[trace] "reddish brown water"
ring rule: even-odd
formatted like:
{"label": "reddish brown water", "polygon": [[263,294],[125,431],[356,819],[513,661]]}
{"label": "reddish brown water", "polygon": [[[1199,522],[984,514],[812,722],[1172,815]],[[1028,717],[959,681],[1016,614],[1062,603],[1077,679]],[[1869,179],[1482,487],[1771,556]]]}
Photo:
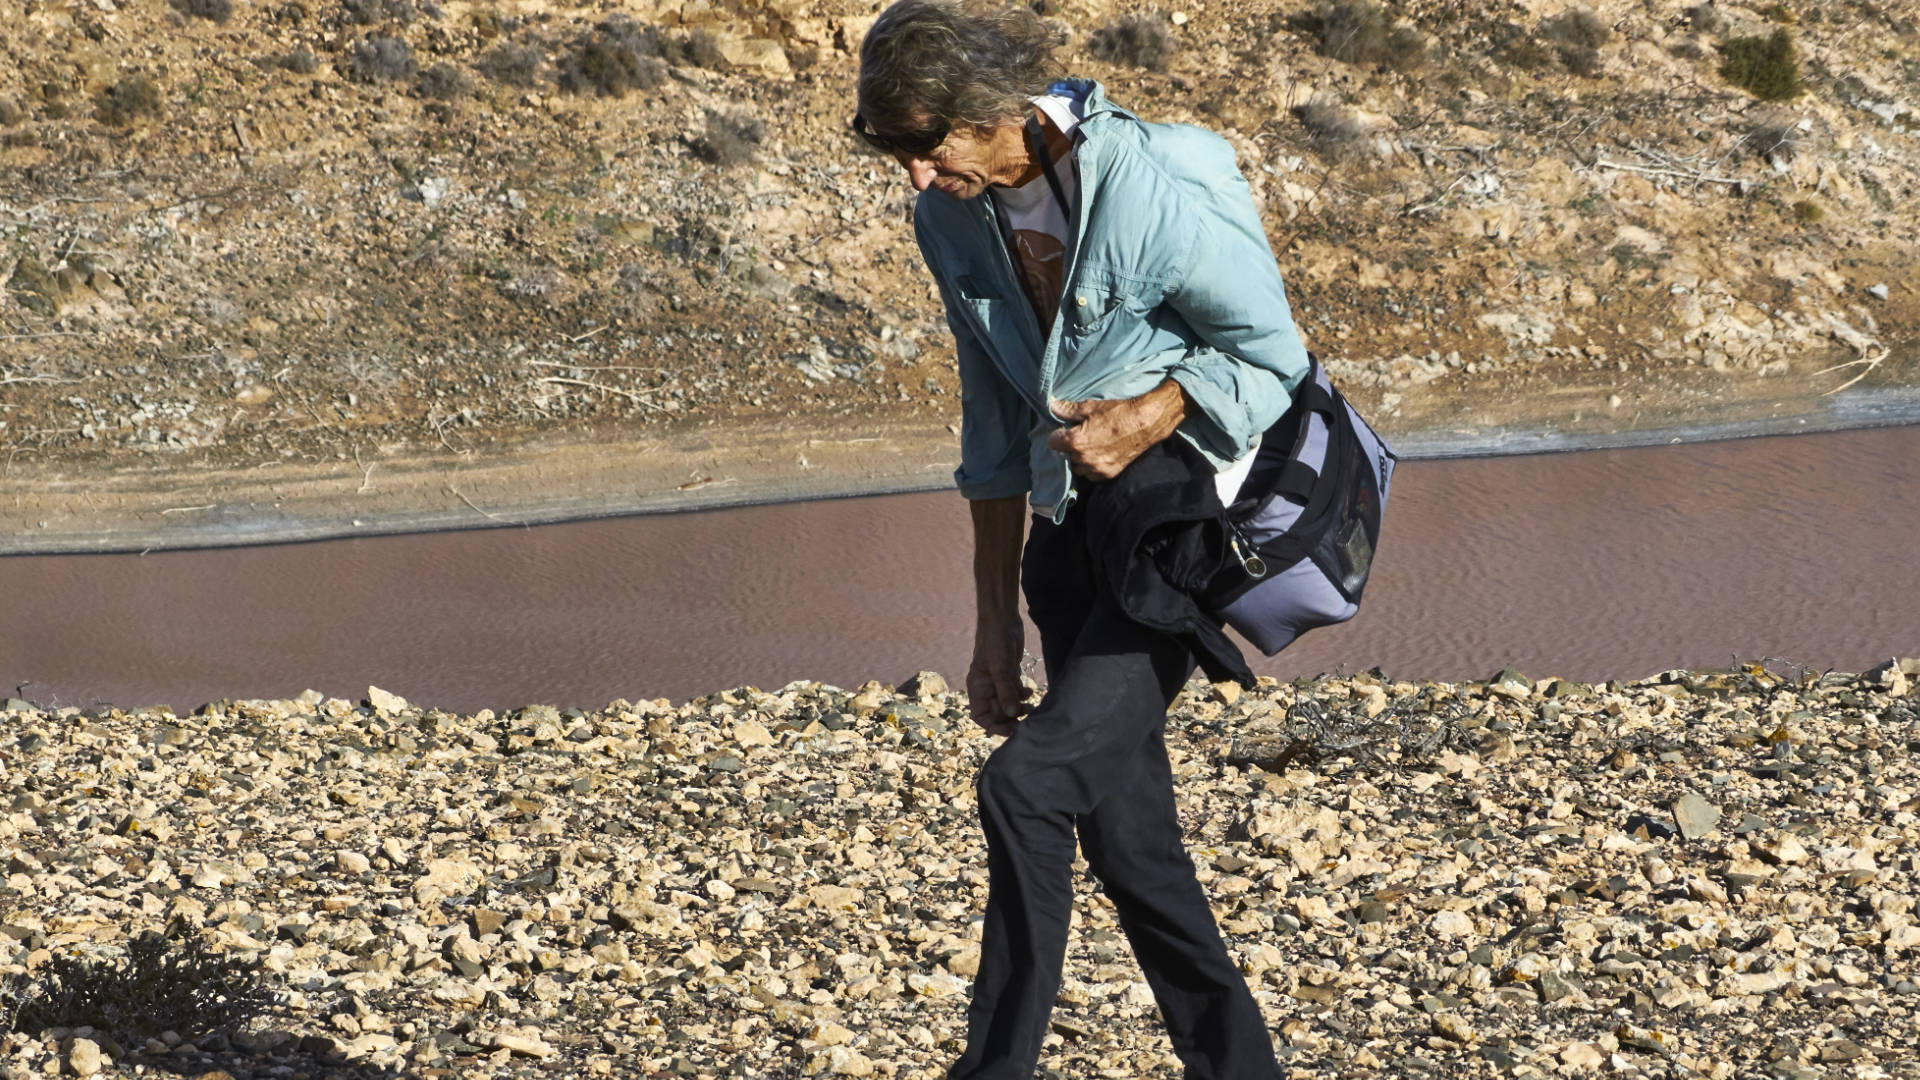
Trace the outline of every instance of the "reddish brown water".
{"label": "reddish brown water", "polygon": [[[289,697],[306,688],[358,699],[371,683],[423,703],[460,710],[541,702],[591,707],[620,696],[684,698],[746,683],[771,688],[802,677],[848,686],[934,668],[958,684],[970,645],[969,539],[962,500],[946,492],[553,525],[165,554],[0,557],[0,693],[51,704],[171,704],[180,709],[218,698]],[[1598,680],[1777,656],[1820,668],[1862,670],[1889,656],[1920,653],[1920,427],[1625,450],[1408,463],[1397,474],[1376,570],[1362,613],[1349,625],[1316,631],[1256,669],[1283,677],[1378,666],[1401,678],[1481,679],[1510,662],[1529,674]]]}

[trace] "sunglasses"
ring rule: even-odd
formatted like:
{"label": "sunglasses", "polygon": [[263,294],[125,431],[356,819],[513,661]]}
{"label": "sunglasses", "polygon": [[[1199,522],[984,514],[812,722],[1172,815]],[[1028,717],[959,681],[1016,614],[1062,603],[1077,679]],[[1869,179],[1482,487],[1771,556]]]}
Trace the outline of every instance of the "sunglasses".
{"label": "sunglasses", "polygon": [[862,115],[855,113],[850,124],[851,130],[869,145],[883,152],[902,153],[912,156],[925,156],[941,145],[949,136],[951,125],[943,122],[932,128],[921,132],[898,135],[882,135],[872,130]]}

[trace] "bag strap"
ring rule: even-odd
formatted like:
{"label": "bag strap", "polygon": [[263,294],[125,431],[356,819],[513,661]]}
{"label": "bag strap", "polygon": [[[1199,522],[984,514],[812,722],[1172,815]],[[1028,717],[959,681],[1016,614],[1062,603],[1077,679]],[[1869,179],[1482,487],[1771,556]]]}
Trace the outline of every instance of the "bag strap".
{"label": "bag strap", "polygon": [[[1321,474],[1329,463],[1323,460],[1319,471],[1300,460],[1312,429],[1308,417],[1302,415],[1294,444],[1286,462],[1272,486],[1272,490],[1304,504],[1309,501]],[[1309,370],[1296,391],[1295,405],[1309,413],[1318,412],[1326,418],[1330,453],[1332,428],[1338,406],[1334,398],[1319,382],[1321,369],[1317,358],[1309,354]]]}
{"label": "bag strap", "polygon": [[1045,176],[1064,217],[1071,223],[1073,215],[1071,206],[1057,172],[1051,155],[1046,148],[1043,132],[1038,115],[1030,115],[1025,126],[1025,132],[1030,152],[1040,163]]}

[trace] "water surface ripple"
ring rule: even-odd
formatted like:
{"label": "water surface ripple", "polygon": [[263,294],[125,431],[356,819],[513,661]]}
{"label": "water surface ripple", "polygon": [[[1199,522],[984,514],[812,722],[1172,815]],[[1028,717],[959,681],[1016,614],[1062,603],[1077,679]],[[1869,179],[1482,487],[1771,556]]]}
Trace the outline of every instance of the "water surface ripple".
{"label": "water surface ripple", "polygon": [[[617,697],[683,698],[746,683],[771,688],[802,677],[846,686],[932,667],[959,683],[971,640],[970,548],[963,500],[949,492],[597,520],[546,526],[134,555],[0,557],[0,691],[48,704],[196,704],[220,698],[288,697],[305,688],[358,699],[370,683],[436,707],[464,710],[542,702],[593,707]],[[1636,449],[1405,463],[1397,475],[1375,575],[1356,621],[1316,632],[1255,670],[1284,677],[1377,666],[1405,678],[1481,679],[1508,662],[1531,674],[1594,680],[1771,657],[1859,671],[1891,655],[1920,655],[1920,428],[1909,427]]]}

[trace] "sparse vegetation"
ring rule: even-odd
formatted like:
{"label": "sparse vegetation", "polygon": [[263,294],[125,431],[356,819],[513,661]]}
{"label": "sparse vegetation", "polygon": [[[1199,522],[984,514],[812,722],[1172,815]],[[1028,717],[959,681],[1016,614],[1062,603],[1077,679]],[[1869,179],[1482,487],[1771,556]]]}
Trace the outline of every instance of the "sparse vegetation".
{"label": "sparse vegetation", "polygon": [[318,68],[318,58],[310,49],[301,48],[293,51],[272,57],[269,62],[273,66],[293,73],[305,75],[314,73]]}
{"label": "sparse vegetation", "polygon": [[691,141],[691,147],[698,158],[726,168],[752,161],[758,145],[765,140],[766,128],[759,118],[744,112],[728,114],[708,109],[703,133]]}
{"label": "sparse vegetation", "polygon": [[1772,22],[1783,25],[1793,25],[1797,20],[1794,13],[1785,4],[1775,3],[1759,10],[1762,16]]}
{"label": "sparse vegetation", "polygon": [[471,82],[463,71],[456,65],[445,62],[438,62],[423,71],[416,85],[416,92],[422,97],[443,101],[448,101],[467,96],[472,90]]}
{"label": "sparse vegetation", "polygon": [[19,123],[25,116],[24,112],[14,100],[0,95],[0,127],[7,127]]}
{"label": "sparse vegetation", "polygon": [[415,20],[418,14],[411,0],[343,0],[341,11],[341,20],[350,25],[373,25],[385,22],[408,24]]}
{"label": "sparse vegetation", "polygon": [[697,28],[685,34],[660,42],[662,58],[677,66],[685,65],[706,69],[714,69],[725,66],[718,39],[706,28]]}
{"label": "sparse vegetation", "polygon": [[1795,221],[1803,226],[1815,224],[1821,221],[1825,215],[1823,208],[1818,204],[1809,200],[1800,200],[1792,204],[1792,212]]}
{"label": "sparse vegetation", "polygon": [[1548,66],[1554,59],[1553,51],[1524,27],[1511,22],[1500,24],[1492,28],[1490,35],[1493,45],[1492,54],[1497,61],[1506,66],[1527,71],[1535,71]]}
{"label": "sparse vegetation", "polygon": [[545,58],[540,49],[531,46],[507,43],[497,46],[482,55],[475,64],[476,70],[492,81],[515,87],[525,88],[534,85]]}
{"label": "sparse vegetation", "polygon": [[1555,55],[1568,72],[1585,77],[1592,77],[1598,73],[1600,66],[1599,47],[1611,37],[1611,31],[1590,10],[1575,8],[1541,22],[1541,36],[1553,44]]}
{"label": "sparse vegetation", "polygon": [[203,19],[223,24],[230,20],[233,10],[232,0],[171,0],[171,6],[177,11],[186,16]]}
{"label": "sparse vegetation", "polygon": [[158,114],[162,100],[158,86],[143,74],[124,77],[103,93],[98,100],[95,114],[98,121],[113,127],[128,127],[140,120]]}
{"label": "sparse vegetation", "polygon": [[1762,159],[1790,160],[1797,154],[1800,133],[1796,124],[1770,118],[1761,121],[1752,128],[1746,138],[1746,144]]}
{"label": "sparse vegetation", "polygon": [[1360,157],[1366,152],[1370,133],[1366,127],[1336,99],[1321,93],[1294,111],[1302,126],[1311,135],[1311,145],[1321,156],[1333,161],[1342,161]]}
{"label": "sparse vegetation", "polygon": [[1418,31],[1408,27],[1393,28],[1387,15],[1369,0],[1343,0],[1324,5],[1315,13],[1300,20],[1300,25],[1315,35],[1319,52],[1330,58],[1362,66],[1380,66],[1395,70],[1411,70],[1424,58],[1425,41]]}
{"label": "sparse vegetation", "polygon": [[1724,27],[1724,18],[1717,7],[1711,1],[1688,8],[1685,13],[1691,29],[1697,33],[1710,34],[1719,32]]}
{"label": "sparse vegetation", "polygon": [[1787,100],[1800,95],[1802,88],[1797,57],[1790,32],[1781,27],[1768,37],[1744,36],[1728,40],[1722,47],[1722,62],[1720,73],[1727,81],[1743,88],[1757,98],[1770,101]]}
{"label": "sparse vegetation", "polygon": [[1089,38],[1088,47],[1093,56],[1104,61],[1155,71],[1163,71],[1178,48],[1178,43],[1167,20],[1156,11],[1144,11],[1124,16],[1095,31]]}
{"label": "sparse vegetation", "polygon": [[652,89],[665,80],[667,67],[656,30],[641,27],[626,15],[614,15],[604,20],[577,42],[562,67],[559,80],[562,88],[574,93],[596,93],[602,96],[621,97],[635,89]]}
{"label": "sparse vegetation", "polygon": [[119,956],[90,958],[63,947],[30,974],[14,976],[0,986],[0,1018],[11,1031],[37,1034],[49,1030],[90,1026],[134,1047],[167,1031],[189,1040],[229,1031],[269,1009],[270,995],[258,976],[242,969],[225,955],[215,955],[199,942],[174,932],[145,934],[129,940]]}
{"label": "sparse vegetation", "polygon": [[408,78],[415,74],[416,68],[409,46],[402,40],[390,37],[371,37],[355,44],[349,62],[349,75],[356,81],[370,83]]}

